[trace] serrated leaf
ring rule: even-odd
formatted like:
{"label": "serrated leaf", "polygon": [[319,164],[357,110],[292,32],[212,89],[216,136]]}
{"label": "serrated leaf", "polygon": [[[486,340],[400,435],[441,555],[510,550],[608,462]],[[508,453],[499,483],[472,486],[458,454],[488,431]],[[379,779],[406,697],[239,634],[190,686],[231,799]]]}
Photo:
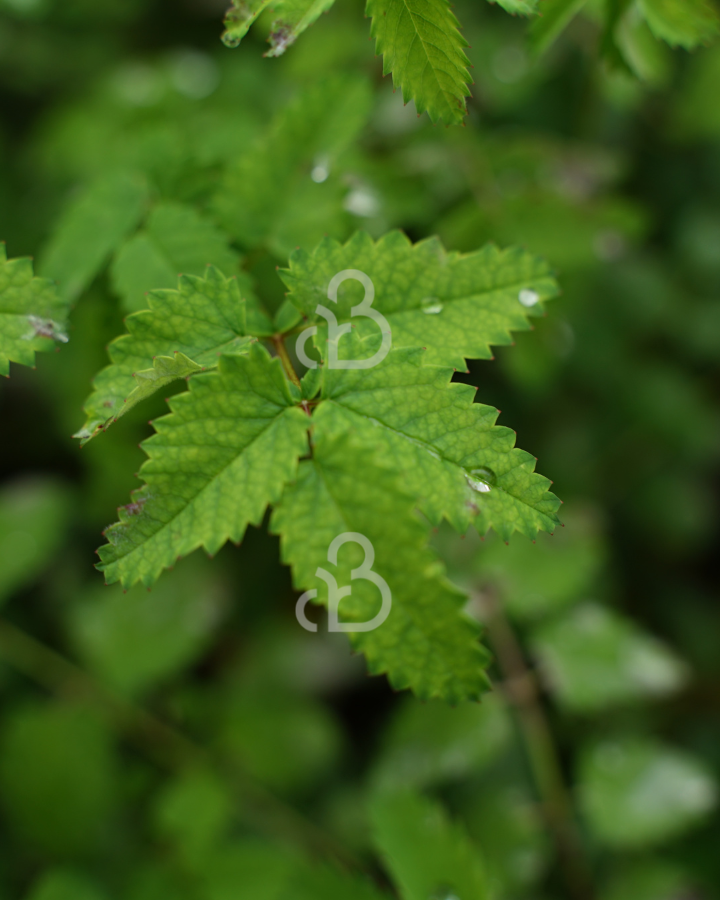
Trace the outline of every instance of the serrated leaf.
{"label": "serrated leaf", "polygon": [[240,542],[248,524],[259,524],[268,504],[278,499],[286,482],[295,476],[298,459],[307,449],[308,416],[293,403],[280,363],[259,345],[253,343],[247,356],[222,356],[218,371],[202,373],[190,380],[190,390],[170,400],[171,414],[156,421],[156,434],[142,444],[149,457],[139,473],[146,484],[135,493],[132,504],[120,510],[120,521],[106,532],[109,543],[99,551],[107,582],[121,581],[127,587],[139,580],[148,586],[178,558],[202,546],[212,555],[228,540]]}
{"label": "serrated leaf", "polygon": [[640,8],[653,34],[673,46],[680,46],[690,49],[715,38],[720,30],[720,16],[716,7],[708,0],[639,0]]}
{"label": "serrated leaf", "polygon": [[[514,431],[494,424],[499,412],[492,407],[474,403],[475,388],[450,382],[454,371],[424,364],[425,352],[417,349],[392,350],[382,362],[370,369],[333,369],[325,366],[321,397],[326,401],[317,409],[313,421],[327,432],[341,433],[350,430],[376,446],[397,472],[402,473],[402,483],[434,526],[444,518],[463,533],[471,522],[482,535],[492,526],[506,541],[516,529],[534,539],[539,529],[552,532],[557,524],[558,499],[548,491],[549,480],[533,472],[536,458],[515,447]],[[364,342],[353,335],[340,341],[351,359],[370,355],[363,345],[376,343],[373,337]]]}
{"label": "serrated leaf", "polygon": [[274,15],[268,40],[272,47],[264,56],[274,57],[282,55],[304,30],[314,23],[321,14],[332,7],[334,0],[272,0],[233,0],[233,4],[226,15],[225,22],[226,30],[221,37],[226,46],[237,47],[259,14],[267,7],[271,5]]}
{"label": "serrated leaf", "polygon": [[371,35],[376,39],[376,52],[383,55],[383,74],[393,73],[393,83],[401,88],[404,101],[414,100],[418,113],[427,112],[433,122],[460,123],[466,113],[466,98],[470,93],[468,86],[471,82],[468,69],[469,61],[464,51],[468,44],[460,33],[458,21],[452,12],[449,0],[367,0],[366,15],[372,16]]}
{"label": "serrated leaf", "polygon": [[[511,331],[529,330],[528,316],[539,314],[542,302],[555,296],[559,290],[547,263],[519,248],[501,250],[491,244],[470,254],[447,252],[436,237],[413,244],[398,230],[374,242],[367,233],[358,232],[344,245],[326,237],[311,254],[299,249],[291,255],[289,269],[280,272],[290,290],[289,298],[310,321],[325,322],[314,313],[319,304],[327,305],[329,282],[338,272],[350,268],[362,271],[372,280],[375,292],[373,306],[391,325],[393,347],[426,347],[428,363],[465,369],[465,358],[491,358],[490,346],[511,344]],[[352,307],[361,302],[364,288],[356,281],[347,280],[340,286],[334,311],[339,323],[350,321]],[[352,323],[361,335],[379,332],[376,324],[363,315],[352,318]]]}
{"label": "serrated leaf", "polygon": [[600,841],[609,846],[621,848],[637,848],[664,842],[683,833],[703,819],[718,803],[718,784],[704,763],[690,754],[647,738],[624,738],[616,741],[605,740],[588,749],[580,759],[579,784],[580,802],[589,826]]}
{"label": "serrated leaf", "polygon": [[539,10],[540,16],[532,22],[529,31],[530,47],[538,54],[545,52],[586,4],[588,0],[543,0],[542,5]]}
{"label": "serrated leaf", "polygon": [[458,823],[452,822],[441,805],[411,792],[376,795],[370,805],[370,815],[376,844],[399,891],[402,900],[428,900],[433,897],[448,900],[452,897],[486,900],[489,894],[484,865],[478,850],[472,843],[463,827]]}
{"label": "serrated leaf", "polygon": [[115,289],[121,297],[124,309],[129,313],[146,307],[146,294],[152,290],[175,287],[179,274],[203,276],[209,264],[229,275],[238,275],[239,255],[230,248],[228,236],[192,207],[177,203],[160,203],[153,208],[143,229],[131,237],[119,250],[112,263],[111,276]]}
{"label": "serrated leaf", "polygon": [[570,710],[578,712],[594,712],[624,703],[671,694],[686,683],[688,675],[687,667],[663,642],[643,632],[630,621],[599,604],[585,603],[574,609],[567,615],[536,630],[532,637],[533,650],[540,662],[544,679],[559,704]]}
{"label": "serrated leaf", "polygon": [[[223,226],[244,245],[249,247],[264,246],[285,258],[296,245],[316,243],[324,233],[345,232],[342,198],[346,190],[333,168],[338,156],[355,138],[363,126],[370,111],[371,98],[368,81],[356,77],[338,76],[324,81],[304,91],[277,115],[268,132],[227,170],[214,200],[214,207]],[[310,175],[319,163],[323,166],[324,179],[317,183]]]}
{"label": "serrated leaf", "polygon": [[252,338],[247,335],[246,306],[235,278],[225,278],[218,270],[209,267],[204,278],[181,276],[177,290],[153,291],[148,298],[149,308],[127,316],[126,323],[129,333],[114,340],[108,348],[112,364],[101,371],[93,382],[94,391],[84,407],[87,417],[86,425],[74,436],[85,442],[106,428],[135,405],[174,379],[192,374],[202,368],[216,367],[220,353],[246,353]]}
{"label": "serrated leaf", "polygon": [[68,304],[59,298],[55,285],[51,280],[34,276],[31,258],[7,259],[5,244],[0,242],[0,374],[8,376],[10,361],[33,367],[36,352],[48,351],[54,347],[56,341],[68,341],[64,331]]}
{"label": "serrated leaf", "polygon": [[77,197],[72,199],[56,224],[53,234],[41,257],[40,272],[58,282],[61,296],[69,301],[77,299],[99,273],[113,252],[138,225],[148,201],[148,188],[143,178],[122,173],[116,173],[104,177],[83,189]]}
{"label": "serrated leaf", "polygon": [[[478,698],[489,686],[484,670],[489,656],[477,641],[478,625],[461,613],[466,597],[446,580],[441,564],[427,546],[427,529],[413,511],[414,499],[400,488],[395,472],[376,464],[374,445],[360,443],[354,434],[339,434],[324,427],[322,419],[314,420],[312,459],[301,462],[295,484],[287,488],[271,519],[271,531],[280,535],[283,560],[292,566],[294,583],[298,589],[318,589],[317,603],[328,603],[327,584],[315,574],[318,567],[335,570],[338,586],[351,584],[350,571],[362,563],[362,551],[355,543],[341,550],[336,568],[328,562],[328,549],[333,539],[347,532],[361,533],[370,541],[376,554],[373,569],[387,582],[392,595],[392,609],[387,619],[372,631],[350,633],[352,645],[365,654],[371,674],[385,673],[396,690],[411,687],[420,698],[441,697],[451,702]],[[368,622],[378,611],[380,596],[377,586],[367,580],[352,580],[352,593],[341,601],[341,621]]]}

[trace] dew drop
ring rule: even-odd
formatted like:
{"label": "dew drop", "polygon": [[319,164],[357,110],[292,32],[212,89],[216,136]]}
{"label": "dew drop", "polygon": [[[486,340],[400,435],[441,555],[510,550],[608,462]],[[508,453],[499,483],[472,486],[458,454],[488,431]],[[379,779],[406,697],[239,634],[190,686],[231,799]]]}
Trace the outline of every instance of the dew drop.
{"label": "dew drop", "polygon": [[425,297],[421,302],[422,311],[426,314],[439,314],[443,309],[443,303],[436,297]]}
{"label": "dew drop", "polygon": [[490,492],[492,486],[496,483],[496,475],[489,467],[477,467],[470,470],[466,471],[466,477],[469,485],[476,491],[482,493]]}
{"label": "dew drop", "polygon": [[534,306],[540,300],[539,295],[535,290],[524,288],[519,293],[518,298],[520,303],[527,308]]}

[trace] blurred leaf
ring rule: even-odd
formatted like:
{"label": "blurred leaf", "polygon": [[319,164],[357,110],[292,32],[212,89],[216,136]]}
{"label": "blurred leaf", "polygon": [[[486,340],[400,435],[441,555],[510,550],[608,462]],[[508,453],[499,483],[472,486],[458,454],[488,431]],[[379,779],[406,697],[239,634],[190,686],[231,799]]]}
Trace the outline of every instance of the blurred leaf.
{"label": "blurred leaf", "polygon": [[229,238],[209,220],[203,217],[191,206],[175,203],[161,203],[153,208],[143,229],[131,238],[120,248],[112,264],[111,274],[116,291],[120,294],[125,311],[133,312],[147,306],[146,293],[163,288],[171,289],[176,286],[178,274],[204,276],[208,265],[214,266],[228,276],[237,274],[239,257],[229,246]]}
{"label": "blurred leaf", "polygon": [[372,16],[371,35],[376,39],[376,52],[383,55],[383,74],[393,73],[393,85],[401,87],[404,101],[414,100],[418,113],[427,112],[432,122],[460,123],[466,114],[466,98],[470,93],[469,61],[464,51],[468,44],[460,32],[459,25],[448,0],[367,0],[366,15]]}
{"label": "blurred leaf", "polygon": [[672,46],[681,46],[687,49],[691,49],[701,43],[707,42],[715,37],[720,29],[720,15],[711,0],[639,0],[639,4],[651,30],[659,38],[663,39]]}
{"label": "blurred leaf", "polygon": [[106,900],[107,896],[95,883],[82,875],[60,869],[48,871],[35,884],[24,900]]}
{"label": "blurred leaf", "polygon": [[26,257],[7,261],[5,244],[0,242],[0,375],[9,375],[9,362],[15,362],[30,366],[34,366],[35,352],[50,351],[57,341],[67,342],[68,338],[63,332],[67,313],[67,304],[60,299],[53,284],[49,279],[34,277],[32,261]]}
{"label": "blurred leaf", "polygon": [[60,482],[46,478],[25,478],[3,486],[0,490],[0,605],[17,589],[37,579],[65,539],[70,500],[67,490]]}
{"label": "blurred leaf", "polygon": [[436,700],[420,704],[415,698],[406,698],[392,718],[378,754],[371,776],[374,785],[386,789],[403,786],[420,788],[439,783],[466,778],[491,764],[507,746],[512,736],[510,721],[503,702],[497,695],[490,694],[485,696],[480,704],[463,703],[454,708]]}
{"label": "blurred leaf", "polygon": [[70,302],[76,300],[103,268],[115,250],[140,221],[148,200],[147,187],[144,180],[135,175],[116,173],[97,180],[71,199],[60,218],[42,255],[40,267],[42,273],[58,282],[61,296]]}
{"label": "blurred leaf", "polygon": [[530,41],[532,49],[538,53],[544,53],[585,5],[588,0],[543,0],[540,11],[541,15],[533,21],[530,27]]}
{"label": "blurred leaf", "polygon": [[686,873],[679,867],[671,862],[651,858],[646,860],[627,861],[615,872],[599,895],[601,900],[681,900],[682,897],[691,896],[691,883]]}
{"label": "blurred leaf", "polygon": [[211,771],[193,770],[180,775],[165,786],[155,805],[154,816],[156,828],[161,837],[165,837],[178,847],[183,861],[193,866],[201,863],[215,849],[227,826],[233,811],[232,800],[226,784]]}
{"label": "blurred leaf", "polygon": [[185,562],[165,578],[150,594],[140,586],[125,592],[118,587],[97,587],[85,595],[71,613],[70,626],[74,641],[89,664],[111,686],[124,693],[135,694],[145,691],[177,674],[194,661],[205,650],[221,620],[224,602],[224,591],[200,560]]}
{"label": "blurred leaf", "polygon": [[370,803],[370,814],[373,825],[374,841],[403,900],[449,900],[453,896],[483,900],[489,896],[484,865],[477,850],[472,844],[462,826],[450,820],[445,811],[440,805],[416,794],[403,792],[377,795]]}
{"label": "blurred leaf", "polygon": [[277,115],[267,134],[243,154],[226,172],[214,200],[215,209],[223,226],[245,246],[264,246],[283,258],[300,242],[307,246],[316,242],[327,232],[345,232],[346,215],[342,208],[342,189],[334,169],[339,155],[355,138],[369,114],[370,98],[367,82],[363,79],[337,76],[305,90]]}
{"label": "blurred leaf", "polygon": [[705,818],[716,806],[718,795],[717,783],[702,762],[690,754],[645,738],[621,738],[617,740],[605,739],[586,751],[580,758],[578,783],[579,799],[589,826],[601,843],[618,848],[634,848],[661,843],[682,834]]}
{"label": "blurred leaf", "polygon": [[58,857],[92,853],[108,835],[117,787],[114,755],[109,734],[101,718],[87,708],[62,704],[32,703],[5,714],[0,735],[0,773],[1,801],[9,826],[30,848]]}
{"label": "blurred leaf", "polygon": [[228,713],[222,725],[219,739],[222,749],[232,758],[237,758],[241,765],[263,784],[282,793],[302,791],[319,782],[329,778],[337,763],[343,744],[343,738],[335,718],[324,705],[311,699],[260,690],[259,692],[230,692]]}
{"label": "blurred leaf", "polygon": [[684,685],[688,677],[687,667],[663,642],[643,632],[629,620],[603,606],[587,602],[561,617],[542,626],[533,633],[532,647],[540,662],[543,678],[559,704],[572,711],[590,713],[615,705],[673,693]]}
{"label": "blurred leaf", "polygon": [[540,10],[539,4],[540,0],[488,0],[492,3],[496,3],[509,13],[513,15],[517,14],[529,16],[538,14]]}

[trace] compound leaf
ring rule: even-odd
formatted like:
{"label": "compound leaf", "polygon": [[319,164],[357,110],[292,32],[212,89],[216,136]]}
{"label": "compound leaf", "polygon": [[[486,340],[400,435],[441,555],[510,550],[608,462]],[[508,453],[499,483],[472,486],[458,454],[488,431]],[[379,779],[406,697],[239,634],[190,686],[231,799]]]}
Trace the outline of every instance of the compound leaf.
{"label": "compound leaf", "polygon": [[216,367],[220,353],[244,353],[252,339],[246,333],[246,306],[236,279],[226,278],[216,269],[209,267],[204,278],[193,276],[180,276],[178,289],[153,291],[148,298],[149,309],[139,311],[126,318],[128,333],[110,343],[109,352],[112,363],[98,374],[93,383],[94,391],[84,407],[88,421],[75,436],[85,442],[107,427],[136,404],[176,378],[187,376],[201,369]]}
{"label": "compound leaf", "polygon": [[68,304],[59,297],[53,282],[45,278],[34,277],[32,262],[30,258],[7,259],[5,244],[0,242],[0,374],[8,376],[10,361],[29,366],[34,366],[35,352],[51,350],[56,341],[67,342],[64,332]]}
{"label": "compound leaf", "polygon": [[190,381],[190,390],[170,400],[171,414],[156,421],[156,434],[142,444],[149,457],[139,472],[145,483],[133,496],[132,503],[120,510],[120,522],[107,529],[108,543],[99,552],[107,583],[121,581],[126,587],[140,580],[148,586],[178,558],[202,546],[212,555],[228,540],[240,542],[248,524],[259,524],[269,503],[278,500],[284,484],[295,476],[298,459],[307,449],[308,416],[292,404],[292,398],[279,361],[258,344],[253,344],[247,356],[222,356],[218,370],[199,374]]}
{"label": "compound leaf", "polygon": [[[289,268],[280,273],[290,290],[289,299],[310,321],[325,321],[316,315],[316,306],[327,303],[329,282],[338,273],[349,268],[363,271],[372,281],[375,293],[373,308],[385,316],[391,326],[393,347],[427,347],[427,363],[465,369],[465,358],[491,358],[490,345],[511,344],[510,331],[529,330],[528,316],[541,311],[541,302],[557,295],[557,285],[546,262],[518,248],[502,250],[490,244],[470,254],[448,253],[436,237],[413,244],[398,230],[374,242],[367,233],[358,232],[344,245],[326,237],[311,254],[299,249],[291,254]],[[352,308],[361,302],[364,290],[358,281],[346,280],[339,288],[336,312],[338,322],[350,321]],[[363,315],[352,319],[360,334],[377,333],[377,325]]]}
{"label": "compound leaf", "polygon": [[[351,571],[362,563],[363,551],[356,543],[341,548],[336,567],[328,561],[329,546],[340,534],[360,533],[373,545],[375,558],[372,569],[388,584],[393,602],[388,618],[372,630],[348,634],[354,647],[365,654],[371,674],[386,673],[394,689],[411,688],[421,698],[440,697],[451,702],[478,698],[489,686],[484,670],[490,658],[478,642],[478,625],[461,612],[466,596],[446,580],[441,564],[427,546],[428,530],[414,512],[414,500],[400,487],[396,473],[375,463],[376,448],[358,440],[356,434],[328,432],[321,417],[313,426],[313,458],[301,462],[295,484],[288,487],[273,514],[270,528],[281,537],[282,559],[292,567],[294,582],[298,589],[318,590],[316,603],[328,603],[327,585],[317,574],[318,567],[336,570],[338,586],[351,584]],[[378,613],[380,592],[370,580],[354,579],[351,594],[342,600],[339,616],[343,622],[365,623]]]}
{"label": "compound leaf", "polygon": [[374,834],[374,840],[399,891],[402,900],[423,900],[454,897],[484,900],[489,896],[485,867],[478,851],[461,825],[450,820],[442,806],[413,792],[403,792],[377,795],[370,803],[370,816]]}
{"label": "compound leaf", "polygon": [[689,50],[702,43],[706,43],[717,36],[720,26],[720,15],[712,3],[707,0],[640,0],[640,8],[651,30],[656,37],[664,40],[672,46],[681,46]]}
{"label": "compound leaf", "polygon": [[[332,7],[334,0],[273,0],[272,5],[274,17],[270,27],[269,41],[271,48],[264,56],[276,57],[282,55],[304,30],[314,23],[320,15]],[[229,9],[225,19],[226,30],[221,38],[227,46],[234,47],[238,45],[260,13],[270,4],[270,0],[233,0],[233,6]]]}
{"label": "compound leaf", "polygon": [[[451,382],[452,370],[423,364],[427,354],[418,348],[391,351],[382,362],[370,369],[323,369],[322,403],[313,419],[327,431],[351,431],[379,448],[384,456],[402,476],[403,483],[433,525],[445,517],[461,532],[472,522],[482,535],[492,526],[506,541],[516,529],[534,539],[538,530],[553,531],[558,521],[555,513],[560,503],[548,489],[550,481],[534,472],[536,459],[514,446],[516,436],[511,429],[494,425],[499,412],[492,407],[473,402],[475,388]],[[362,346],[375,341],[363,341],[345,338],[351,359],[370,355]]]}
{"label": "compound leaf", "polygon": [[202,276],[209,264],[228,274],[237,274],[239,256],[229,248],[229,237],[210,221],[199,214],[192,207],[177,203],[160,203],[153,208],[143,229],[131,237],[118,251],[111,268],[111,278],[126,311],[133,312],[146,306],[146,294],[151,290],[175,287],[179,273]]}
{"label": "compound leaf", "polygon": [[414,100],[418,113],[427,112],[433,122],[460,123],[466,112],[466,98],[469,94],[469,61],[464,51],[468,44],[460,33],[458,21],[452,12],[449,0],[367,0],[366,14],[372,17],[371,35],[376,39],[376,52],[383,55],[383,74],[392,73],[394,84],[402,89],[404,101]]}

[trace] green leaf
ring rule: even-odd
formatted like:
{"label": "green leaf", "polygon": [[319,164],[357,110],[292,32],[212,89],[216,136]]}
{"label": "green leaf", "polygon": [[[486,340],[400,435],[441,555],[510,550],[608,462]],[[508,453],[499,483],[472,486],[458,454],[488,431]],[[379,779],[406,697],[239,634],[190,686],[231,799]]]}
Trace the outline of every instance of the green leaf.
{"label": "green leaf", "polygon": [[[457,530],[464,531],[471,522],[482,535],[492,526],[506,541],[516,529],[534,539],[539,529],[553,531],[557,523],[558,498],[548,492],[549,480],[533,472],[536,458],[514,447],[515,435],[510,429],[494,425],[499,411],[491,407],[474,403],[475,388],[450,382],[454,371],[424,364],[427,354],[419,349],[392,350],[382,362],[370,369],[325,369],[321,396],[324,400],[312,420],[327,432],[351,431],[377,447],[397,472],[402,473],[403,484],[433,525],[446,517]],[[361,359],[371,354],[361,349],[375,339],[364,342],[354,337],[340,340],[351,358]]]}
{"label": "green leaf", "polygon": [[364,125],[370,110],[371,96],[367,80],[338,75],[301,92],[286,108],[279,112],[267,133],[226,171],[214,200],[214,207],[223,226],[246,247],[265,246],[284,259],[297,244],[312,245],[326,233],[344,233],[346,216],[341,206],[346,189],[335,171],[338,155],[352,143]]}
{"label": "green leaf", "polygon": [[664,40],[672,46],[681,46],[689,50],[702,43],[706,43],[715,38],[720,30],[720,15],[711,0],[639,0],[640,8],[646,19],[650,28],[655,36]]}
{"label": "green leaf", "polygon": [[88,709],[77,706],[35,703],[14,709],[5,721],[0,746],[0,798],[4,811],[4,820],[27,847],[57,856],[72,855],[94,849],[107,829],[114,802],[116,771],[110,736],[102,719]]}
{"label": "green leaf", "polygon": [[153,208],[143,229],[132,237],[119,249],[111,268],[111,275],[115,289],[121,297],[125,311],[132,312],[147,306],[145,295],[151,290],[175,287],[179,274],[203,276],[209,264],[229,275],[238,275],[239,255],[230,249],[228,236],[189,206],[177,203],[161,203]]}
{"label": "green leaf", "polygon": [[469,61],[464,51],[468,44],[460,33],[458,21],[452,12],[449,0],[367,0],[366,15],[372,16],[371,35],[376,39],[376,52],[383,55],[383,75],[392,72],[394,84],[402,89],[404,101],[414,100],[418,113],[426,111],[433,122],[460,123],[466,114],[466,98],[470,93],[468,86],[471,81],[468,69]]}
{"label": "green leaf", "polygon": [[637,848],[662,842],[677,837],[702,820],[717,805],[718,791],[717,783],[703,763],[687,753],[645,738],[625,738],[616,741],[605,740],[586,751],[580,760],[579,781],[580,800],[589,826],[602,843],[616,848]]}
{"label": "green leaf", "polygon": [[294,477],[299,457],[307,451],[307,414],[294,406],[279,360],[272,360],[263,347],[253,343],[247,356],[221,356],[218,371],[197,374],[190,382],[190,390],[170,400],[171,414],[156,421],[156,434],[142,444],[149,457],[139,472],[146,484],[135,493],[132,503],[120,510],[120,521],[105,532],[110,543],[99,550],[107,582],[121,581],[126,587],[140,580],[148,586],[178,558],[201,546],[214,555],[228,539],[239,543],[248,524],[259,524],[268,504],[278,499],[286,482]]}
{"label": "green leaf", "polygon": [[178,290],[153,291],[148,298],[148,308],[128,316],[125,322],[129,333],[114,340],[108,348],[112,364],[101,371],[93,382],[94,391],[84,406],[87,417],[86,425],[75,435],[84,443],[106,428],[136,404],[175,379],[190,375],[202,368],[216,367],[220,353],[245,353],[252,339],[246,333],[246,306],[236,279],[226,277],[210,266],[204,277],[180,276]]}
{"label": "green leaf", "polygon": [[197,565],[200,559],[183,563],[159,583],[149,598],[146,590],[138,586],[125,592],[116,586],[109,588],[100,585],[86,594],[72,611],[69,620],[73,641],[92,670],[114,689],[125,694],[136,695],[164,682],[197,659],[207,646],[222,620],[225,595],[220,585],[208,573],[206,567]]}
{"label": "green leaf", "polygon": [[481,704],[465,703],[453,708],[439,701],[421,703],[409,695],[391,720],[372,773],[372,783],[380,789],[403,787],[421,787],[470,777],[490,765],[507,747],[512,737],[511,721],[504,703],[496,694],[484,696]]}
{"label": "green leaf", "polygon": [[471,842],[462,826],[451,821],[440,805],[413,793],[400,792],[393,794],[379,795],[369,804],[375,842],[398,889],[402,900],[424,900],[455,897],[485,900],[489,895],[484,865],[477,849]]}
{"label": "green leaf", "polygon": [[540,16],[532,22],[529,30],[530,44],[533,50],[539,54],[547,50],[586,4],[588,0],[543,0],[540,10]]}
{"label": "green leaf", "polygon": [[54,869],[45,873],[33,886],[30,893],[26,895],[25,900],[106,900],[107,896],[95,883],[84,876],[68,870],[60,869]]}
{"label": "green leaf", "polygon": [[137,176],[117,173],[100,179],[84,189],[76,198],[72,199],[56,224],[53,234],[41,258],[40,269],[42,273],[58,282],[62,297],[70,302],[76,300],[103,268],[114,251],[137,226],[144,212],[148,199],[148,191],[145,181]]}
{"label": "green leaf", "polygon": [[496,3],[500,6],[507,12],[513,15],[517,14],[526,16],[537,15],[541,8],[538,5],[541,0],[487,0],[492,4]]}
{"label": "green leaf", "polygon": [[[436,237],[413,244],[398,230],[374,242],[365,232],[358,232],[344,245],[326,237],[311,254],[299,249],[291,255],[289,268],[280,273],[290,290],[289,298],[310,321],[325,322],[314,313],[318,304],[327,305],[329,281],[340,271],[351,268],[364,272],[373,282],[375,293],[373,308],[382,314],[391,326],[393,347],[427,347],[427,363],[465,369],[465,358],[491,358],[490,346],[511,344],[511,332],[531,328],[526,317],[539,314],[542,302],[557,295],[558,288],[547,263],[518,248],[500,250],[492,244],[470,254],[448,253]],[[340,285],[335,313],[339,323],[351,321],[351,308],[361,302],[364,290],[359,282],[349,280]],[[379,332],[376,324],[364,316],[352,318],[353,325],[361,335]]]}
{"label": "green leaf", "polygon": [[[288,486],[271,519],[271,530],[281,536],[282,559],[292,566],[294,583],[298,589],[318,589],[317,603],[328,603],[327,584],[315,574],[319,566],[336,572],[337,585],[351,585],[350,571],[362,563],[363,551],[356,543],[342,548],[335,568],[328,560],[328,548],[334,539],[347,532],[361,533],[372,545],[376,556],[373,568],[391,589],[392,607],[388,619],[371,631],[349,633],[353,646],[365,654],[371,674],[385,673],[396,690],[411,687],[420,698],[442,697],[451,702],[479,698],[489,685],[484,670],[489,657],[477,641],[478,625],[461,612],[466,597],[445,579],[442,566],[427,546],[427,529],[413,511],[414,499],[400,488],[395,473],[375,463],[376,447],[359,442],[353,433],[338,434],[324,427],[325,417],[314,420],[312,459],[301,462],[295,485]],[[366,579],[352,581],[352,593],[342,601],[341,620],[349,622],[367,622],[377,614],[380,599],[378,587]]]}
{"label": "green leaf", "polygon": [[688,674],[686,666],[664,643],[640,630],[629,620],[600,605],[588,602],[574,609],[569,614],[538,629],[533,635],[532,644],[536,655],[540,660],[545,680],[558,702],[569,710],[580,712],[595,712],[615,705],[673,693],[685,684]]}
{"label": "green leaf", "polygon": [[36,579],[62,544],[65,535],[70,503],[68,492],[61,484],[49,479],[28,478],[5,485],[0,492],[0,605],[18,588]]}
{"label": "green leaf", "polygon": [[282,55],[304,30],[316,21],[318,17],[332,7],[334,0],[272,0],[233,0],[233,6],[229,9],[225,19],[226,30],[222,36],[223,42],[230,47],[237,47],[252,24],[266,7],[271,5],[274,13],[268,40],[272,47],[264,56],[276,57]]}
{"label": "green leaf", "polygon": [[28,258],[7,260],[5,244],[0,242],[0,374],[8,376],[10,361],[33,367],[36,352],[49,351],[57,341],[67,342],[67,338],[63,332],[67,311],[67,303],[60,299],[53,282],[48,279],[33,276],[32,261]]}

